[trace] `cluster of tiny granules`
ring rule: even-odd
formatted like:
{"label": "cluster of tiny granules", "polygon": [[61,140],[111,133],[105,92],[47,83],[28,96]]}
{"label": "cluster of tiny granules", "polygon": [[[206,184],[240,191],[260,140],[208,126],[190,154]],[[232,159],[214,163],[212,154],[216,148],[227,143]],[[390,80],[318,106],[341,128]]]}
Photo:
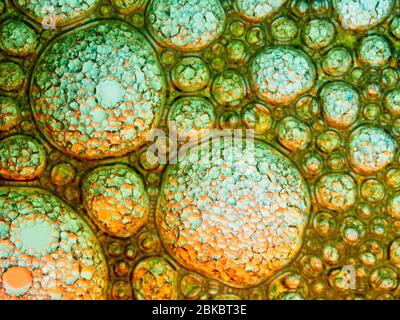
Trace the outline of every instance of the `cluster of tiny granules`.
{"label": "cluster of tiny granules", "polygon": [[126,237],[130,236],[139,230],[145,223],[147,219],[149,208],[149,202],[141,176],[132,169],[124,165],[113,165],[100,167],[90,172],[84,179],[82,189],[82,195],[88,213],[99,226],[104,231],[114,236],[121,237]]}
{"label": "cluster of tiny granules", "polygon": [[311,60],[303,51],[289,47],[270,47],[257,54],[251,65],[251,78],[252,84],[258,96],[267,102],[274,104],[288,104],[307,91],[314,85],[315,79],[315,68]]}
{"label": "cluster of tiny granules", "polygon": [[37,40],[37,36],[34,30],[26,24],[20,21],[12,20],[11,19],[1,24],[0,29],[0,47],[8,54],[15,56],[23,57],[27,56],[35,51],[38,42]]}
{"label": "cluster of tiny granules", "polygon": [[183,140],[201,135],[205,130],[209,130],[213,128],[215,124],[215,112],[214,107],[211,102],[204,98],[191,96],[181,98],[174,103],[170,111],[168,118],[168,124],[170,128],[176,130],[179,138]]}
{"label": "cluster of tiny granules", "polygon": [[24,0],[13,0],[17,6],[18,6],[25,12],[31,16],[39,22],[47,21],[53,15],[56,20],[56,25],[62,25],[74,20],[78,19],[83,16],[89,11],[95,8],[95,6],[101,1],[97,0]]}
{"label": "cluster of tiny granules", "polygon": [[[89,280],[94,268],[104,268],[103,258],[92,263],[79,230],[91,237],[90,229],[75,230],[75,222],[69,222],[71,241],[64,236],[65,225],[51,218],[59,211],[60,201],[48,194],[50,205],[39,203],[26,192],[20,197],[9,191],[4,199],[15,204],[10,219],[3,219],[4,206],[0,195],[0,261],[6,266],[0,269],[0,299],[98,298],[94,292],[85,293],[90,286],[103,298],[126,299],[394,299],[400,296],[400,178],[399,155],[400,119],[400,80],[398,54],[400,35],[400,0],[173,0],[0,0],[0,183],[7,185],[39,185],[64,198],[89,219],[105,249],[110,278],[94,286]],[[210,128],[252,130],[263,142],[256,145],[256,162],[250,146],[239,148],[219,144],[209,165],[196,162],[196,156],[204,149],[195,147],[179,162],[186,146],[161,151],[177,152],[178,165],[155,163],[143,143],[146,136],[148,105],[142,106],[139,101],[151,101],[155,120],[152,127],[161,119],[161,129],[173,135],[171,122],[178,124],[178,135],[198,135]],[[355,291],[346,280],[353,267],[356,274]],[[175,30],[167,36],[153,26],[164,21],[163,30]],[[310,200],[306,182],[295,184],[300,178],[299,169],[312,191]],[[294,164],[265,143],[270,142],[290,158]],[[154,82],[161,82],[161,90],[147,90]],[[50,123],[54,131],[45,131],[42,123]],[[60,249],[67,240],[72,250]],[[63,266],[63,258],[76,264]],[[42,140],[33,120],[44,133]],[[168,110],[162,111],[165,94]],[[157,208],[151,204],[160,196]]]}
{"label": "cluster of tiny granules", "polygon": [[68,34],[51,45],[42,55],[34,72],[31,90],[32,107],[37,124],[48,139],[61,150],[76,157],[93,159],[124,154],[135,149],[144,143],[150,130],[157,124],[164,100],[164,78],[153,49],[144,37],[134,29],[116,21],[109,21],[90,25],[80,30]]}
{"label": "cluster of tiny granules", "polygon": [[186,57],[178,61],[174,67],[171,73],[172,80],[175,85],[181,90],[190,92],[202,89],[206,86],[210,79],[210,73],[209,69],[207,65],[201,58],[197,57]]}
{"label": "cluster of tiny granules", "polygon": [[[309,194],[305,183],[299,172],[290,161],[270,146],[258,141],[253,145],[237,139],[230,142],[222,140],[216,143],[206,143],[189,150],[178,163],[167,168],[160,197],[156,220],[161,237],[169,252],[184,266],[235,287],[247,287],[260,283],[275,271],[290,262],[300,248],[309,210]],[[207,162],[197,157],[208,148],[209,152]],[[250,158],[254,153],[254,161]]]}
{"label": "cluster of tiny granules", "polygon": [[385,65],[389,60],[391,56],[391,48],[389,42],[383,37],[379,35],[371,35],[362,39],[359,49],[359,57],[360,61],[374,67],[380,67]]}
{"label": "cluster of tiny granules", "polygon": [[315,19],[308,22],[303,31],[303,37],[306,44],[309,47],[316,50],[325,47],[330,44],[333,40],[335,35],[335,29],[333,24],[327,19]]}
{"label": "cluster of tiny granules", "polygon": [[384,129],[368,125],[364,125],[354,130],[349,137],[348,152],[349,161],[354,170],[362,174],[372,174],[383,169],[393,160],[397,145],[395,140]]}
{"label": "cluster of tiny granules", "polygon": [[6,179],[17,180],[29,180],[37,178],[45,169],[46,161],[46,154],[43,147],[35,138],[24,135],[15,135],[6,138],[0,141],[0,176]]}
{"label": "cluster of tiny granules", "polygon": [[282,119],[277,125],[276,130],[278,139],[281,144],[288,149],[292,151],[298,150],[302,150],[308,147],[312,139],[312,133],[310,128],[305,123],[294,117],[289,116]]}
{"label": "cluster of tiny granules", "polygon": [[322,67],[325,73],[332,76],[341,76],[347,73],[351,69],[352,65],[352,58],[351,54],[347,48],[343,47],[335,47],[329,50],[323,59],[322,63]]}
{"label": "cluster of tiny granules", "polygon": [[156,41],[165,46],[181,50],[201,50],[220,36],[224,29],[225,25],[225,13],[219,1],[217,0],[184,0],[180,1],[170,0],[157,0],[151,2],[147,10],[147,21],[149,29]]}
{"label": "cluster of tiny granules", "polygon": [[344,0],[333,0],[333,3],[335,10],[344,29],[361,30],[374,26],[383,21],[389,14],[394,2],[393,0],[368,0],[364,1]]}
{"label": "cluster of tiny granules", "polygon": [[219,104],[224,105],[229,104],[233,106],[238,104],[243,99],[246,94],[246,88],[244,79],[241,74],[236,71],[232,70],[228,70],[223,72],[216,76],[213,82],[212,87],[212,93],[215,99]]}
{"label": "cluster of tiny granules", "polygon": [[177,299],[177,291],[178,273],[166,260],[160,257],[151,257],[140,261],[135,268],[132,275],[132,281],[134,288],[136,298],[142,300],[142,299],[151,300],[172,300]]}
{"label": "cluster of tiny granules", "polygon": [[236,0],[235,3],[240,14],[246,19],[253,21],[258,21],[277,12],[279,9],[287,0]]}
{"label": "cluster of tiny granules", "polygon": [[345,128],[356,122],[360,107],[360,100],[357,92],[350,84],[340,81],[334,81],[325,85],[320,92],[323,115],[326,121],[331,127],[338,128]]}
{"label": "cluster of tiny granules", "polygon": [[0,187],[0,205],[2,209],[0,213],[0,299],[102,299],[106,298],[107,277],[107,268],[100,244],[88,226],[78,214],[73,211],[54,196],[40,189],[19,187]]}
{"label": "cluster of tiny granules", "polygon": [[346,174],[338,173],[332,173],[321,177],[318,181],[316,187],[316,198],[318,202],[323,208],[328,209],[334,211],[344,211],[352,207],[355,203],[357,195],[356,183],[352,177]]}

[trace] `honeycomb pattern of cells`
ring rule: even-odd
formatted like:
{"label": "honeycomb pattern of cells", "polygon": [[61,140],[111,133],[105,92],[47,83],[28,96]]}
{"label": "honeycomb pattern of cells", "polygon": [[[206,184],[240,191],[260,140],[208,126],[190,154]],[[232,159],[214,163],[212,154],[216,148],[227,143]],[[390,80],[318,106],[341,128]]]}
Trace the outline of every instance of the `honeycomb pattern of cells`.
{"label": "honeycomb pattern of cells", "polygon": [[161,257],[151,257],[143,260],[136,265],[132,275],[132,281],[134,288],[136,298],[142,300],[174,300],[177,296],[177,273],[171,265],[171,264]]}
{"label": "honeycomb pattern of cells", "polygon": [[388,41],[383,37],[379,35],[371,35],[362,39],[359,50],[359,58],[361,62],[368,64],[375,67],[383,66],[387,63],[391,56],[391,49]]}
{"label": "honeycomb pattern of cells", "polygon": [[106,299],[107,277],[107,267],[100,244],[83,219],[70,208],[53,195],[40,189],[28,187],[0,187],[0,202],[2,210],[0,214],[0,285],[0,299]]}
{"label": "honeycomb pattern of cells", "polygon": [[195,51],[203,49],[219,37],[224,29],[226,17],[225,12],[222,7],[219,0],[184,0],[180,1],[170,0],[152,0],[148,7],[146,16],[149,29],[156,41],[165,46],[186,51]]}
{"label": "honeycomb pattern of cells", "polygon": [[46,154],[44,148],[39,141],[32,137],[25,135],[12,135],[0,141],[0,176],[6,179],[15,180],[31,180],[36,178],[43,173],[46,163]]}
{"label": "honeycomb pattern of cells", "polygon": [[316,197],[320,205],[324,208],[334,211],[344,211],[350,208],[355,204],[357,196],[357,192],[356,183],[354,179],[350,176],[346,174],[338,173],[331,173],[322,177],[317,181],[316,186]]}
{"label": "honeycomb pattern of cells", "polygon": [[335,128],[346,128],[355,122],[360,108],[360,100],[357,92],[350,84],[340,81],[335,81],[324,85],[320,93],[323,113],[325,119],[329,125]]}
{"label": "honeycomb pattern of cells", "polygon": [[[65,35],[45,50],[35,68],[31,88],[31,102],[37,124],[46,137],[59,149],[73,156],[86,159],[100,158],[124,154],[137,148],[145,142],[149,132],[157,123],[164,98],[164,79],[153,50],[140,33],[125,24],[115,21],[87,25],[79,30]],[[67,51],[69,59],[62,59]]]}
{"label": "honeycomb pattern of cells", "polygon": [[189,299],[193,300],[286,299],[400,299],[400,33],[400,1],[391,0],[0,0],[0,299]]}
{"label": "honeycomb pattern of cells", "polygon": [[235,4],[239,13],[246,19],[253,21],[259,21],[267,17],[272,15],[278,11],[287,0],[235,0]]}
{"label": "honeycomb pattern of cells", "polygon": [[243,99],[246,94],[246,88],[243,77],[237,72],[233,70],[228,70],[216,76],[213,82],[212,87],[212,92],[214,97],[217,102],[223,105],[230,104],[234,105],[239,103]]}
{"label": "honeycomb pattern of cells", "polygon": [[315,50],[323,48],[329,45],[333,41],[335,34],[335,30],[333,24],[329,20],[323,19],[315,19],[308,22],[305,27],[303,31],[303,37],[306,44],[310,48]]}
{"label": "honeycomb pattern of cells", "polygon": [[89,214],[102,230],[110,234],[119,237],[128,237],[137,232],[143,226],[147,219],[149,208],[149,202],[142,179],[134,170],[126,166],[120,165],[100,167],[92,171],[85,177],[82,187],[82,194],[86,208]]}
{"label": "honeycomb pattern of cells", "polygon": [[335,47],[330,50],[324,57],[322,63],[322,67],[324,72],[332,76],[342,76],[349,72],[352,66],[352,58],[351,54],[347,48],[341,47]]}
{"label": "honeycomb pattern of cells", "polygon": [[8,20],[1,24],[0,29],[0,48],[8,54],[15,56],[23,57],[34,53],[38,43],[37,36],[34,30],[24,23],[20,21],[14,20]]}
{"label": "honeycomb pattern of cells", "polygon": [[389,14],[392,8],[394,1],[392,0],[371,0],[365,1],[343,0],[333,0],[333,5],[343,28],[358,31],[364,30],[372,27],[382,22]]}
{"label": "honeycomb pattern of cells", "polygon": [[279,122],[276,129],[279,142],[288,149],[292,151],[304,149],[308,146],[311,141],[311,131],[309,127],[304,123],[296,118],[292,117],[286,117]]}
{"label": "honeycomb pattern of cells", "polygon": [[177,62],[172,71],[172,80],[176,87],[183,91],[190,92],[200,90],[207,86],[210,79],[210,72],[208,67],[206,63],[200,58],[192,56],[194,57],[186,57]]}
{"label": "honeycomb pattern of cells", "polygon": [[293,39],[296,35],[298,31],[298,28],[294,20],[293,20],[289,17],[280,17],[274,20],[271,25],[271,34],[276,40],[281,41],[289,41]]}
{"label": "honeycomb pattern of cells", "polygon": [[183,97],[174,102],[174,103],[170,110],[168,117],[168,126],[177,132],[179,140],[184,140],[196,137],[197,138],[204,134],[209,130],[213,129],[215,124],[215,116],[216,118],[214,107],[211,102],[210,102],[204,98],[187,96],[189,97]]}
{"label": "honeycomb pattern of cells", "polygon": [[9,97],[5,96],[0,96],[0,131],[7,131],[17,126],[19,123],[21,119],[20,114],[20,109],[18,103],[13,99]]}
{"label": "honeycomb pattern of cells", "polygon": [[303,52],[297,49],[289,47],[269,47],[256,55],[251,64],[251,81],[257,95],[268,103],[275,104],[286,104],[291,102],[301,95],[309,90],[314,85],[316,72],[313,64],[309,57]]}
{"label": "honeycomb pattern of cells", "polygon": [[[290,261],[299,249],[310,206],[307,187],[300,173],[290,161],[269,145],[258,141],[250,143],[246,140],[223,140],[216,143],[206,142],[187,151],[178,164],[168,167],[165,174],[156,216],[156,222],[162,239],[169,252],[183,265],[210,277],[239,288],[259,284],[276,270],[280,269]],[[254,149],[254,159],[243,157],[250,148]],[[205,158],[198,158],[203,152],[207,152]]]}
{"label": "honeycomb pattern of cells", "polygon": [[350,163],[357,172],[369,175],[383,169],[393,160],[396,148],[396,141],[385,131],[382,128],[366,125],[356,128],[350,135],[348,147],[348,155]]}
{"label": "honeycomb pattern of cells", "polygon": [[94,10],[100,1],[98,0],[54,0],[50,1],[44,0],[13,0],[16,6],[20,8],[23,12],[40,23],[48,24],[52,22],[53,18],[55,26],[63,26],[80,19],[86,14]]}

